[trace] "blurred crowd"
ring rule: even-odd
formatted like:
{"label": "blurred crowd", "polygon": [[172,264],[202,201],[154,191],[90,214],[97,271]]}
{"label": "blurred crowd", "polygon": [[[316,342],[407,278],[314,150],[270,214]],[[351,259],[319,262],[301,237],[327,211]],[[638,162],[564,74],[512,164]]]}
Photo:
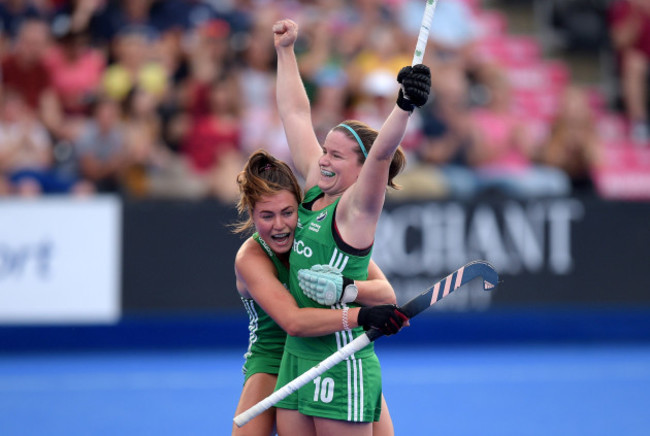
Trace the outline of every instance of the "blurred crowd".
{"label": "blurred crowd", "polygon": [[[235,179],[249,153],[262,148],[291,163],[275,101],[275,56],[271,28],[277,19],[288,17],[300,24],[300,37],[297,47],[302,75],[312,103],[313,122],[321,138],[336,124],[345,118],[359,118],[377,129],[394,105],[397,89],[395,78],[400,68],[411,63],[424,6],[422,0],[163,0],[0,0],[0,195],[35,196],[49,194],[89,195],[113,192],[130,198],[213,198],[232,203],[238,194]],[[424,61],[432,70],[432,95],[426,106],[415,112],[403,145],[410,163],[397,181],[403,188],[391,195],[402,198],[472,198],[487,192],[525,198],[593,191],[592,170],[599,165],[600,136],[589,91],[565,76],[560,83],[538,83],[522,94],[507,62],[485,55],[486,43],[498,39],[505,30],[502,15],[488,12],[480,0],[439,0]],[[627,76],[637,78],[645,73],[650,37],[650,19],[636,17],[633,24],[615,27],[622,48],[634,38],[620,29],[634,25],[643,29],[646,45],[640,56],[626,54]],[[636,134],[643,142],[645,106],[633,99],[629,106]],[[539,117],[528,116],[539,108],[523,110],[522,102],[540,106],[551,93],[558,96],[552,110]],[[630,98],[645,92],[628,84]],[[521,100],[527,91],[536,98]]]}

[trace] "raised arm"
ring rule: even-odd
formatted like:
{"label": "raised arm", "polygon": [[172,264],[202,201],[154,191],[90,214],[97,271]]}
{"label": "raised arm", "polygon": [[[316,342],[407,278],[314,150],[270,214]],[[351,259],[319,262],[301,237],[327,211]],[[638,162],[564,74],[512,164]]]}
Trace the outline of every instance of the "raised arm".
{"label": "raised arm", "polygon": [[344,193],[340,202],[337,214],[337,225],[344,240],[354,246],[359,247],[368,246],[373,242],[376,226],[384,204],[390,165],[393,157],[405,133],[409,118],[414,108],[424,105],[427,101],[431,83],[429,68],[420,64],[413,67],[408,66],[403,68],[397,76],[397,80],[401,85],[396,105],[382,126],[376,138],[360,171],[357,181]]}
{"label": "raised arm", "polygon": [[403,137],[409,120],[410,112],[404,111],[396,105],[384,123],[362,167],[357,181],[349,190],[347,202],[351,203],[361,214],[355,214],[354,221],[364,217],[366,221],[377,221],[383,207],[390,166],[393,156]]}
{"label": "raised arm", "polygon": [[316,184],[319,173],[318,159],[322,153],[321,148],[313,128],[310,103],[301,78],[294,50],[294,46],[298,33],[298,25],[291,20],[286,19],[276,22],[273,27],[274,41],[277,54],[277,63],[276,96],[279,113],[282,120],[285,132],[295,167],[306,181],[306,189]]}

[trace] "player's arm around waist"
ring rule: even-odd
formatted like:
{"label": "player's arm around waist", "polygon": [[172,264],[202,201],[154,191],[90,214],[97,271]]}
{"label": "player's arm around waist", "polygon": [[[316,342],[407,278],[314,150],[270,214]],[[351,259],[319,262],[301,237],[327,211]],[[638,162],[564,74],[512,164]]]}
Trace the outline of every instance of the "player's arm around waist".
{"label": "player's arm around waist", "polygon": [[[343,330],[343,310],[335,310],[327,308],[300,308],[291,294],[278,279],[276,270],[272,262],[258,244],[249,244],[245,243],[237,254],[235,262],[235,269],[238,285],[248,293],[277,324],[291,336],[321,336]],[[357,327],[358,308],[350,308],[347,315],[347,320],[349,328]]]}

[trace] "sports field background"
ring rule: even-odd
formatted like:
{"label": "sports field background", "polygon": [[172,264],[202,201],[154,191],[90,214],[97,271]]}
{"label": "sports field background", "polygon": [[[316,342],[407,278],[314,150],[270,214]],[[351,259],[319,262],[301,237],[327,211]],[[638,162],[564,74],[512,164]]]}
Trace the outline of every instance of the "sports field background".
{"label": "sports field background", "polygon": [[[515,344],[403,347],[389,344],[398,338],[382,338],[376,345],[383,367],[384,389],[398,435],[630,435],[647,435],[650,430],[650,415],[646,412],[650,399],[650,344]],[[228,435],[241,384],[242,349],[225,348],[210,350],[182,350],[46,353],[10,355],[0,359],[0,427],[2,435],[21,436],[63,435],[70,436],[103,435]]]}

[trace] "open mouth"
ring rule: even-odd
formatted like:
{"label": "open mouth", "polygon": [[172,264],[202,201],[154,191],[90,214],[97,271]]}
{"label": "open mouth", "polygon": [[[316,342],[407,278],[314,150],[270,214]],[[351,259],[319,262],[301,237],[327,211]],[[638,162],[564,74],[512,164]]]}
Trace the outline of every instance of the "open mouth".
{"label": "open mouth", "polygon": [[271,237],[274,241],[275,242],[279,243],[283,243],[287,241],[290,237],[291,233],[290,232],[287,232],[283,233],[279,233],[271,236]]}
{"label": "open mouth", "polygon": [[326,177],[334,177],[335,173],[321,168],[321,175],[325,176]]}

